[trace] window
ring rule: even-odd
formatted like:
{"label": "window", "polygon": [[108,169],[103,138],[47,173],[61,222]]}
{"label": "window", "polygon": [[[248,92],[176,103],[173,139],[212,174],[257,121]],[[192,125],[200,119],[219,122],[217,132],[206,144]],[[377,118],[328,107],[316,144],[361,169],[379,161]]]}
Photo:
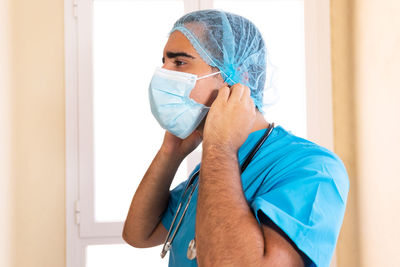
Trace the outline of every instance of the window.
{"label": "window", "polygon": [[273,90],[268,90],[272,93],[264,97],[267,102],[271,98],[277,100],[275,104],[266,110],[266,118],[279,124],[296,134],[303,137],[307,137],[306,120],[305,68],[304,25],[304,3],[302,0],[280,1],[267,1],[251,0],[247,1],[227,0],[214,0],[214,7],[223,9],[250,18],[261,31],[267,47],[268,54],[274,68],[266,71],[272,74],[273,88],[279,93],[274,95]]}
{"label": "window", "polygon": [[[266,110],[266,118],[279,124],[298,135],[320,143],[327,147],[332,147],[332,125],[330,95],[329,28],[329,1],[283,0],[139,0],[65,0],[66,118],[66,142],[67,240],[67,267],[137,266],[142,262],[152,266],[167,266],[168,259],[160,259],[161,246],[148,249],[135,249],[126,244],[121,237],[123,224],[136,188],[161,144],[164,132],[152,116],[148,102],[147,87],[155,67],[161,65],[162,50],[173,22],[185,13],[198,9],[219,8],[248,17],[259,27],[265,39],[271,63],[275,66],[274,85],[279,93],[278,102]],[[201,145],[181,164],[171,188],[184,180],[201,158]]]}

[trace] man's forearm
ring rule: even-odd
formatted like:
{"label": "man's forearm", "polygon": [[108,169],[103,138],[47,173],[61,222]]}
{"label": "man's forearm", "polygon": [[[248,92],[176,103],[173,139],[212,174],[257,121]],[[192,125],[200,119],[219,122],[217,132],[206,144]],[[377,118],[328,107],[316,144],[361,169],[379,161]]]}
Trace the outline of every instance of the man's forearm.
{"label": "man's forearm", "polygon": [[210,266],[260,266],[264,256],[264,239],[262,230],[254,216],[247,202],[243,192],[237,154],[233,151],[226,150],[215,147],[210,148],[206,148],[203,152],[199,183],[199,189],[196,216],[196,236],[197,258],[199,267]]}
{"label": "man's forearm", "polygon": [[150,237],[152,230],[156,227],[161,215],[168,203],[169,193],[169,189],[175,174],[181,162],[181,160],[169,154],[165,153],[160,149],[153,160],[138,187],[132,200],[126,220],[124,224],[123,235],[126,241],[136,242],[145,240]]}

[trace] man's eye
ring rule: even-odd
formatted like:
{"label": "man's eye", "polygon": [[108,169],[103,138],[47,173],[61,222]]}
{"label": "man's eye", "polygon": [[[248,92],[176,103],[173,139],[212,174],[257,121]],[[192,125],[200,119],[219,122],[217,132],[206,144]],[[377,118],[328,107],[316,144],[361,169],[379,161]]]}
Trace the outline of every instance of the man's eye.
{"label": "man's eye", "polygon": [[186,63],[179,60],[175,60],[174,62],[176,66],[178,66],[186,64]]}

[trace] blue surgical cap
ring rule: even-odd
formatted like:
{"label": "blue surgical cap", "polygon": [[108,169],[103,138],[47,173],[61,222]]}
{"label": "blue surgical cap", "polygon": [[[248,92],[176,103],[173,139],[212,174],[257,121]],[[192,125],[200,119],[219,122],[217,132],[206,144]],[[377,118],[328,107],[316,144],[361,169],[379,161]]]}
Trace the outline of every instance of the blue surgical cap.
{"label": "blue surgical cap", "polygon": [[267,71],[267,50],[262,35],[256,26],[250,21],[242,16],[215,9],[209,9],[191,12],[186,14],[176,21],[169,35],[177,29],[186,36],[203,60],[209,65],[213,67],[217,67],[221,72],[225,82],[229,85],[233,85],[237,83],[241,83],[249,87],[251,91],[251,96],[256,106],[260,112],[264,114],[262,109],[264,104],[263,97]]}

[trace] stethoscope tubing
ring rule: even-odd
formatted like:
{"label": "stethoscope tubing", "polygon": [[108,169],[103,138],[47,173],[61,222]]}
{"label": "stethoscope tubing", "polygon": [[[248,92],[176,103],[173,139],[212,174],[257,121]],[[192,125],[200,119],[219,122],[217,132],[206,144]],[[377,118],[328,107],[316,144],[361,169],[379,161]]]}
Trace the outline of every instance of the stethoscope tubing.
{"label": "stethoscope tubing", "polygon": [[[164,242],[163,248],[161,254],[162,259],[169,250],[171,246],[177,232],[179,228],[190,203],[193,193],[197,188],[199,183],[197,182],[190,192],[185,208],[182,215],[172,236],[171,239],[169,239],[172,229],[180,210],[182,206],[182,200],[186,194],[187,191],[192,184],[199,173],[200,169],[199,169],[190,178],[180,199],[180,202],[177,210],[175,214],[166,238]],[[270,134],[274,127],[274,121],[270,126],[247,157],[245,161],[241,167],[241,172],[242,174],[249,164],[256,153],[263,144]]]}

